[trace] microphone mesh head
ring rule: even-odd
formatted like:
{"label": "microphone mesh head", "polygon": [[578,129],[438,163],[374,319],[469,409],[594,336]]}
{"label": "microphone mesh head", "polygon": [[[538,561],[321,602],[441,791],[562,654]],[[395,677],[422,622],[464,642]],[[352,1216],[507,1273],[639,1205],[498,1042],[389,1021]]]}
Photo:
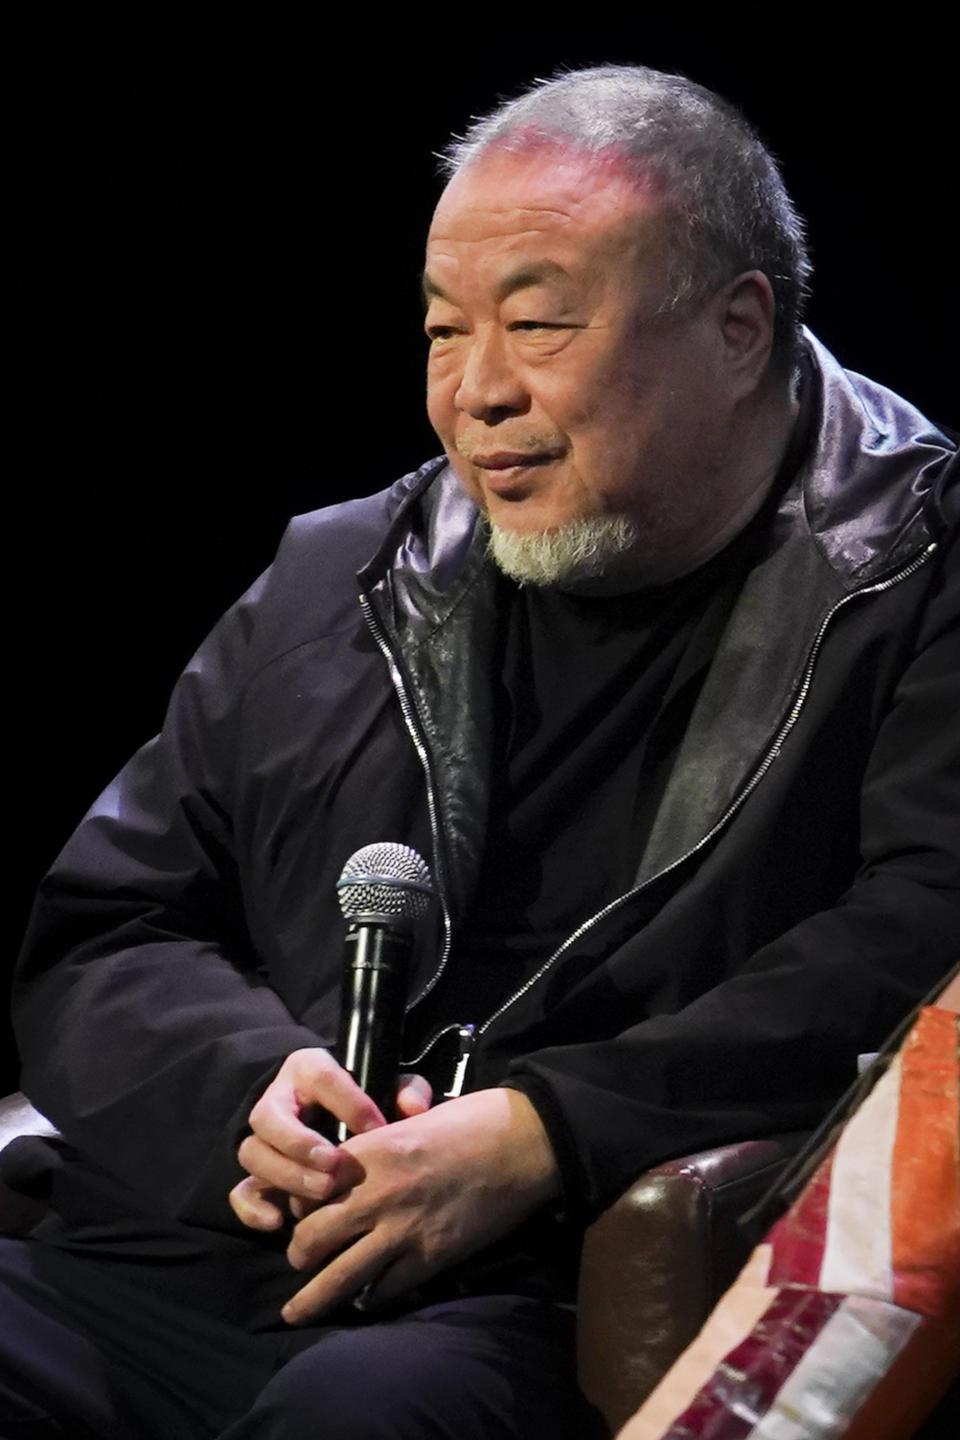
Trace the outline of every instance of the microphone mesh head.
{"label": "microphone mesh head", "polygon": [[418,852],[400,843],[383,842],[366,846],[354,853],[346,863],[337,884],[339,903],[345,918],[350,920],[366,911],[418,920],[426,913],[434,893],[430,870]]}

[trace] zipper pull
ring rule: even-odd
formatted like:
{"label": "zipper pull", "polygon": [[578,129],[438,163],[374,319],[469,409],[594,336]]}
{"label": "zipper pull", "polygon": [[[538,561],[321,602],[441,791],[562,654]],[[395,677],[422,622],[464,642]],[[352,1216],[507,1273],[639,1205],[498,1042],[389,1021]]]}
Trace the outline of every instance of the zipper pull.
{"label": "zipper pull", "polygon": [[450,1088],[444,1094],[444,1098],[458,1098],[462,1093],[468,1067],[475,1045],[475,1025],[469,1024],[458,1026],[458,1055]]}

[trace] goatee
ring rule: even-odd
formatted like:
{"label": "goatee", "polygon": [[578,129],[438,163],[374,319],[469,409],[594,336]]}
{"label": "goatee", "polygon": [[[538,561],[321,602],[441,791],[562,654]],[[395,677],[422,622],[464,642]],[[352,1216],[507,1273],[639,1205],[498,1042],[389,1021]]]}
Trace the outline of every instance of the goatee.
{"label": "goatee", "polygon": [[490,523],[488,548],[491,556],[503,573],[522,585],[549,586],[571,586],[579,582],[600,579],[619,570],[624,558],[637,544],[640,533],[635,522],[625,515],[602,515],[571,519],[560,526],[539,532],[521,533]]}

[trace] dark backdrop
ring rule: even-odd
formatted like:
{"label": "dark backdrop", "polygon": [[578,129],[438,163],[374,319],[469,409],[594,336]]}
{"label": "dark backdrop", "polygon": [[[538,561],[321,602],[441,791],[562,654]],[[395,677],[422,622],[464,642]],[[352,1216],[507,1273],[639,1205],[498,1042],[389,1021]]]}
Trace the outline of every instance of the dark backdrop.
{"label": "dark backdrop", "polygon": [[[906,7],[897,30],[834,34],[824,18],[787,34],[782,9],[737,5],[726,18],[526,24],[484,9],[416,16],[387,30],[340,17],[336,25],[261,6],[257,25],[200,5],[37,5],[11,57],[23,85],[19,129],[24,191],[13,210],[19,251],[11,273],[29,316],[14,344],[24,445],[10,477],[14,517],[10,692],[15,722],[8,752],[14,787],[8,956],[15,952],[34,885],[85,808],[126,757],[157,728],[171,683],[210,624],[268,562],[287,515],[380,487],[436,450],[422,412],[422,360],[417,287],[422,239],[437,191],[432,154],[470,114],[556,66],[616,60],[680,69],[742,105],[782,160],[788,185],[809,221],[817,272],[810,322],[842,360],[902,390],[944,423],[960,423],[952,345],[959,307],[948,196],[957,136],[949,96],[950,44],[917,6]],[[14,1083],[14,1057],[6,1048],[2,1084]]]}

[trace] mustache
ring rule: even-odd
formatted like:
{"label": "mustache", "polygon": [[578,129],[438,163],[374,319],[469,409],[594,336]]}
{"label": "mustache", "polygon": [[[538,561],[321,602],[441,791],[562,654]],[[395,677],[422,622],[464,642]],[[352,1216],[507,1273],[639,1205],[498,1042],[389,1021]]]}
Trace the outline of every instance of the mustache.
{"label": "mustache", "polygon": [[566,442],[558,435],[538,434],[513,437],[498,430],[495,441],[489,434],[474,438],[467,435],[454,442],[457,453],[470,463],[477,463],[493,453],[506,453],[527,456],[556,456],[566,450]]}

